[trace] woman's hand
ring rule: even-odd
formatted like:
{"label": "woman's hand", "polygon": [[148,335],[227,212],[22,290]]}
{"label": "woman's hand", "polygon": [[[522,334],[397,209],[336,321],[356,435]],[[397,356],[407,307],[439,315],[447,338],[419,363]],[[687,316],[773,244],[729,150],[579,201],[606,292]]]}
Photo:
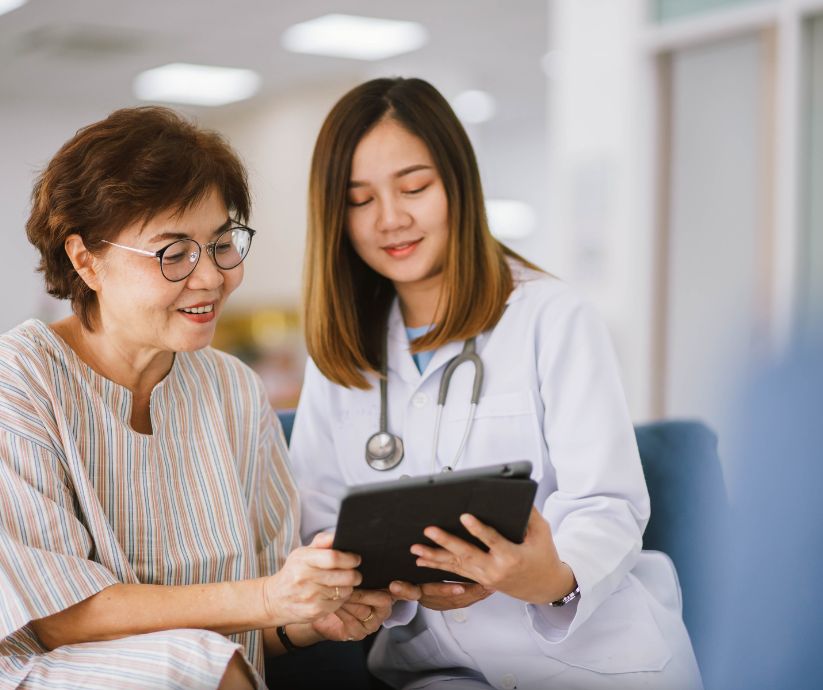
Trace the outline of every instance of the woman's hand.
{"label": "woman's hand", "polygon": [[442,548],[434,548],[419,544],[412,545],[411,552],[418,557],[416,562],[418,566],[445,570],[470,578],[488,590],[501,592],[530,603],[543,604],[558,600],[574,589],[575,579],[570,567],[559,559],[549,525],[536,508],[532,507],[524,541],[521,545],[508,541],[495,530],[468,514],[461,515],[460,519],[466,530],[490,548],[487,552],[436,527],[427,527],[423,534]]}
{"label": "woman's hand", "polygon": [[360,640],[377,631],[386,619],[391,614],[393,599],[391,595],[385,591],[379,590],[355,590],[344,604],[334,612],[315,620],[312,624],[313,629],[327,640],[345,641]]}
{"label": "woman's hand", "polygon": [[487,597],[494,592],[478,584],[466,583],[448,583],[444,582],[428,583],[419,586],[407,582],[395,581],[390,584],[389,590],[395,599],[400,600],[418,601],[421,605],[433,610],[441,611],[467,607]]}
{"label": "woman's hand", "polygon": [[264,579],[263,584],[264,607],[268,622],[265,627],[273,627],[289,623],[310,622],[339,609],[351,595],[354,587],[361,583],[362,577],[355,569],[360,563],[360,557],[354,554],[331,550],[332,534],[319,533],[308,546],[298,548],[291,552],[282,568],[274,575]]}

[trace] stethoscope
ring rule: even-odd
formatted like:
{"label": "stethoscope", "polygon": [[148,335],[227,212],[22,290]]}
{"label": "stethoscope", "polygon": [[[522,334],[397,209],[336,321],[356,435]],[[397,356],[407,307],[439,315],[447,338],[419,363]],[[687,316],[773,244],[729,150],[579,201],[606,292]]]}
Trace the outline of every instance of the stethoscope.
{"label": "stethoscope", "polygon": [[[472,337],[466,341],[460,354],[452,358],[448,363],[441,379],[438,396],[435,426],[432,446],[431,465],[433,474],[436,467],[436,458],[440,435],[441,420],[452,376],[458,367],[467,362],[474,364],[474,376],[469,415],[460,445],[452,463],[444,467],[442,471],[452,471],[460,460],[473,423],[482,388],[484,375],[483,363],[476,351],[476,338]],[[379,431],[371,436],[366,443],[365,457],[369,467],[379,471],[394,469],[404,459],[404,447],[402,439],[387,430],[387,389],[388,367],[387,361],[388,333],[383,345],[380,373],[380,424]]]}

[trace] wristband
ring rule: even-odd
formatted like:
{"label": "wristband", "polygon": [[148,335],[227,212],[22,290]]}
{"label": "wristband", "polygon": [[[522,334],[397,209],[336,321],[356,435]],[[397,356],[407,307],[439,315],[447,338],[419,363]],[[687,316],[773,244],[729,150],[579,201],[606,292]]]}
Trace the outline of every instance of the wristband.
{"label": "wristband", "polygon": [[298,651],[299,649],[290,639],[287,634],[285,625],[281,626],[276,626],[276,633],[280,641],[288,653],[293,653]]}

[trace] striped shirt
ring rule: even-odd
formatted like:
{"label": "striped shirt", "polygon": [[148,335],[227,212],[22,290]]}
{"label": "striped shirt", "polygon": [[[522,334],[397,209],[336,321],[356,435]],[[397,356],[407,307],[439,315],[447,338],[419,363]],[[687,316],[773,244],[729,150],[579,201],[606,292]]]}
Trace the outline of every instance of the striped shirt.
{"label": "striped shirt", "polygon": [[107,642],[72,645],[48,652],[31,632],[29,621],[59,612],[115,583],[182,585],[246,579],[275,573],[298,542],[298,504],[281,429],[257,375],[235,358],[210,348],[190,353],[177,353],[169,374],[154,388],[149,402],[153,434],[141,434],[131,429],[131,391],[101,376],[86,365],[66,343],[43,323],[32,319],[0,337],[0,687],[216,687],[231,656],[240,648],[260,673],[263,668],[262,636],[258,630],[225,637],[206,631],[168,631]]}

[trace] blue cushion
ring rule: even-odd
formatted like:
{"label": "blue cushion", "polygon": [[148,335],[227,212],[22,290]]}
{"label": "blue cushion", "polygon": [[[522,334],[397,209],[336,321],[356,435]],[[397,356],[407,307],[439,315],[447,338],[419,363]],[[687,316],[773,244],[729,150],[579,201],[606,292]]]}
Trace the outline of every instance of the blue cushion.
{"label": "blue cushion", "polygon": [[714,609],[713,596],[722,590],[722,583],[717,581],[718,550],[722,547],[721,527],[726,524],[728,505],[715,434],[699,421],[665,421],[636,427],[636,435],[651,502],[651,515],[643,540],[644,548],[663,551],[674,561],[683,593],[683,617],[692,639],[698,661],[705,660],[707,635]]}

